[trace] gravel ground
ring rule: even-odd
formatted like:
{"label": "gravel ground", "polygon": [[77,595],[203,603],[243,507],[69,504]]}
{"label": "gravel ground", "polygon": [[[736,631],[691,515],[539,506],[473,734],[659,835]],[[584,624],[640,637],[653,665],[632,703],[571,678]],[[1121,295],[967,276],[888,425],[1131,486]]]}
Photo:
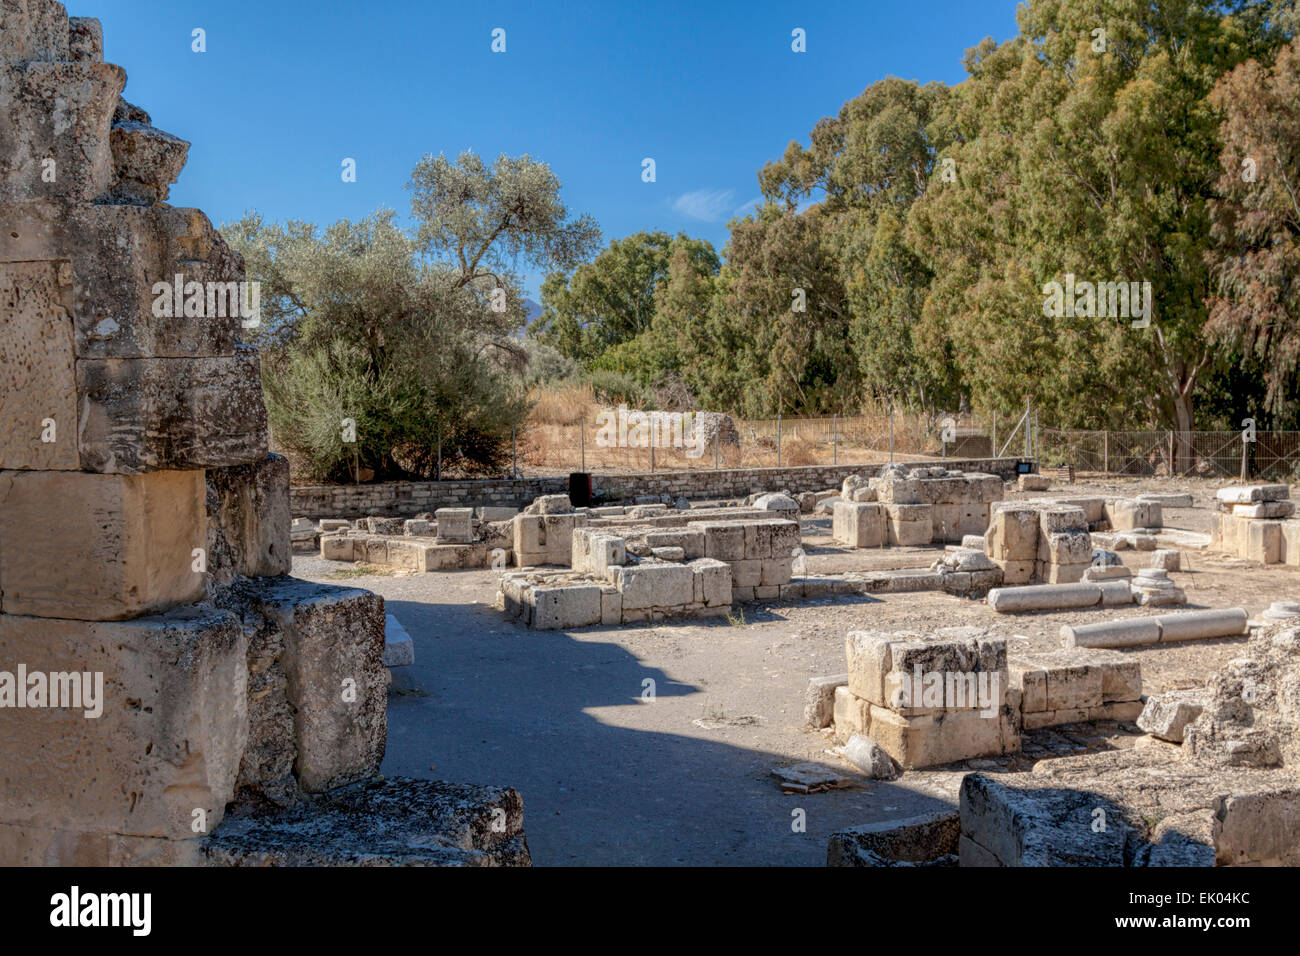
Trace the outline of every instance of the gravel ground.
{"label": "gravel ground", "polygon": [[[536,864],[821,865],[828,834],[845,826],[911,815],[953,800],[963,768],[909,773],[891,783],[858,780],[850,789],[810,795],[784,795],[769,771],[775,766],[811,760],[848,773],[851,767],[826,751],[834,741],[803,726],[802,701],[807,678],[844,671],[844,634],[855,628],[921,629],[969,623],[995,628],[1009,639],[1009,650],[1058,648],[1060,625],[1150,614],[1139,607],[998,616],[984,602],[929,592],[832,599],[795,606],[761,602],[738,606],[733,622],[581,629],[568,632],[531,631],[508,621],[495,608],[496,574],[486,570],[339,577],[338,563],[297,555],[294,575],[377,591],[414,639],[417,664],[395,670],[384,773],[514,786],[524,795],[527,836]],[[1243,606],[1254,615],[1276,599],[1296,599],[1300,569],[1260,565],[1203,552],[1187,553],[1192,570],[1172,574],[1189,597],[1188,609]],[[1242,651],[1243,638],[1126,651],[1141,659],[1146,693],[1194,685]],[[804,537],[809,572],[928,566],[941,551],[926,548],[847,552],[829,540],[829,519],[805,520]],[[1136,494],[1140,490],[1187,490],[1191,485],[1200,508],[1166,512],[1165,526],[1207,532],[1212,484],[1120,481],[1073,485],[1048,494]],[[1038,743],[1069,751],[1091,744],[1076,737],[1040,731]],[[1121,553],[1129,567],[1143,567],[1147,553]],[[806,833],[791,827],[796,809],[805,811]],[[1122,732],[1106,746],[1132,745]],[[654,701],[643,700],[648,680],[653,681]]]}

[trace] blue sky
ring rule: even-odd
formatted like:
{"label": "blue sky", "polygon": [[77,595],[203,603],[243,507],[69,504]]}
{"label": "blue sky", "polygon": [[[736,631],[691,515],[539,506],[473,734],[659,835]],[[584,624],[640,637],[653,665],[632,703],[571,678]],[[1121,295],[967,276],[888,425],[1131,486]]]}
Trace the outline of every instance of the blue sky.
{"label": "blue sky", "polygon": [[[962,53],[987,35],[1001,40],[1015,34],[1015,0],[934,0],[930,2],[644,2],[342,2],[295,0],[65,0],[70,14],[100,17],[104,27],[106,58],[128,70],[127,99],[151,112],[155,125],[192,142],[189,161],[170,197],[172,204],[201,207],[218,225],[254,208],[273,220],[296,218],[324,223],[367,215],[383,204],[409,214],[405,182],[424,153],[529,154],[548,163],[559,177],[568,208],[595,216],[607,240],[644,229],[682,231],[724,245],[727,221],[758,196],[756,171],[869,84],[886,76],[959,83]],[[346,156],[357,159],[357,182],[341,182],[341,163]],[[191,52],[191,30],[206,30],[207,53]],[[791,30],[806,30],[807,53],[791,52]],[[492,29],[506,30],[506,53],[491,52]],[[644,157],[655,158],[657,182],[641,181]],[[541,278],[521,267],[529,294],[536,299]]]}

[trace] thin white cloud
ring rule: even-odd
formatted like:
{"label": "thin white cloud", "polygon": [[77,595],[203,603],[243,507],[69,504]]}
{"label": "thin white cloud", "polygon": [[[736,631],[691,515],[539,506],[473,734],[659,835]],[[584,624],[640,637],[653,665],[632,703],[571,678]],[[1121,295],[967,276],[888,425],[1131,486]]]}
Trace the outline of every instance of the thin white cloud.
{"label": "thin white cloud", "polygon": [[735,209],[732,214],[732,218],[737,218],[742,217],[752,212],[762,205],[763,200],[761,196],[756,196]]}
{"label": "thin white cloud", "polygon": [[734,204],[734,190],[698,190],[683,194],[674,201],[672,208],[678,213],[697,220],[709,222],[718,222],[723,220]]}

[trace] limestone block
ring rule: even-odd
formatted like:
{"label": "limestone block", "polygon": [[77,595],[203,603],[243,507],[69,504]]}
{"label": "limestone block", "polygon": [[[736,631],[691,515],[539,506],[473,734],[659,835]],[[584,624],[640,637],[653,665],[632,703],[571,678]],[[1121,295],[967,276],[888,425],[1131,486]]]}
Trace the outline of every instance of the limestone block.
{"label": "limestone block", "polygon": [[389,565],[388,540],[382,537],[369,537],[364,540],[364,557],[359,559],[371,564]]}
{"label": "limestone block", "polygon": [[1181,566],[1181,552],[1176,550],[1158,549],[1151,554],[1150,567],[1162,569],[1168,571],[1179,571]]}
{"label": "limestone block", "polygon": [[440,508],[435,511],[435,518],[437,525],[437,533],[436,544],[459,544],[473,542],[473,508]]}
{"label": "limestone block", "polygon": [[1043,667],[1032,664],[1013,662],[1008,665],[1009,687],[1017,689],[1021,692],[1021,710],[1025,715],[1047,711],[1047,672]]}
{"label": "limestone block", "polygon": [[705,535],[697,528],[684,528],[652,532],[646,535],[646,543],[651,549],[676,547],[681,549],[688,560],[703,557],[705,552]]}
{"label": "limestone block", "polygon": [[1084,575],[1090,566],[1085,562],[1066,564],[1057,564],[1051,563],[1044,565],[1043,571],[1040,576],[1045,584],[1070,584],[1082,582]]}
{"label": "limestone block", "polygon": [[622,596],[612,585],[601,587],[601,618],[600,623],[604,626],[617,626],[623,622]]}
{"label": "limestone block", "polygon": [[1280,563],[1282,559],[1282,522],[1267,520],[1248,520],[1245,524],[1244,542],[1239,537],[1239,543],[1244,544],[1244,552],[1239,552],[1245,559],[1266,564]]}
{"label": "limestone block", "polygon": [[1117,531],[1144,528],[1157,528],[1162,526],[1162,516],[1161,507],[1158,503],[1147,500],[1113,498],[1106,501],[1105,516],[1112,530]]}
{"label": "limestone block", "polygon": [[763,587],[781,586],[789,583],[792,576],[792,562],[790,558],[773,558],[760,561],[760,578],[758,586]]}
{"label": "limestone block", "polygon": [[845,741],[855,734],[867,734],[870,726],[870,704],[864,699],[852,693],[846,685],[839,685],[833,689],[833,726],[837,740]]}
{"label": "limestone block", "polygon": [[877,500],[883,504],[919,504],[923,503],[920,480],[911,478],[892,477],[880,479],[876,484]]}
{"label": "limestone block", "polygon": [[1260,485],[1245,485],[1229,486],[1219,489],[1216,495],[1216,500],[1230,504],[1247,504],[1270,501],[1281,501],[1289,498],[1289,486],[1282,484],[1262,484]]}
{"label": "limestone block", "polygon": [[79,403],[79,444],[82,469],[106,473],[137,474],[156,470],[210,468],[260,461],[266,456],[268,439],[266,413],[262,398],[257,350],[241,346],[231,358],[82,360],[77,363]]}
{"label": "limestone block", "polygon": [[930,543],[933,533],[932,505],[924,504],[890,504],[885,507],[886,517],[887,541],[890,546],[922,546]]}
{"label": "limestone block", "polygon": [[[402,534],[407,536],[418,537],[434,536],[435,532],[434,523],[426,519],[407,519],[402,522]],[[322,523],[321,528],[322,532],[326,530],[324,521]]]}
{"label": "limestone block", "polygon": [[761,585],[762,561],[756,560],[739,560],[730,562],[733,588],[753,588]]}
{"label": "limestone block", "polygon": [[119,114],[109,131],[115,180],[108,192],[109,199],[118,202],[157,203],[167,199],[170,185],[177,180],[185,164],[190,143],[145,123],[123,118]]}
{"label": "limestone block", "polygon": [[1061,661],[1046,669],[1046,710],[1086,709],[1102,704],[1103,681],[1101,668],[1082,662],[1072,665]]}
{"label": "limestone block", "polygon": [[[365,590],[321,585],[286,577],[257,579],[249,597],[264,621],[258,654],[250,643],[249,671],[268,668],[273,661],[283,674],[283,699],[292,715],[293,772],[303,790],[315,794],[376,775],[382,761],[386,739],[386,702],[389,674],[383,663],[385,626],[384,599]],[[273,732],[250,711],[251,739],[266,745],[284,731]],[[264,697],[259,715],[271,722],[274,713],[284,713],[273,692]],[[241,785],[255,782],[241,769]]]}
{"label": "limestone block", "polygon": [[1070,531],[1045,533],[1040,539],[1038,559],[1051,564],[1062,565],[1090,565],[1092,561],[1092,548],[1090,534],[1085,530],[1072,530]]}
{"label": "limestone block", "polygon": [[1139,728],[1162,740],[1178,743],[1183,741],[1185,727],[1201,715],[1205,700],[1205,691],[1189,691],[1183,690],[1153,695],[1147,699],[1144,709],[1136,719]]}
{"label": "limestone block", "polygon": [[[65,830],[89,830],[125,835],[190,839],[203,835],[190,829],[195,819],[204,819],[209,831],[220,822],[226,805],[234,795],[236,776],[248,733],[246,637],[235,615],[204,605],[195,605],[126,622],[85,622],[0,615],[0,657],[6,669],[24,665],[29,706],[36,672],[49,677],[49,693],[76,691],[76,684],[55,675],[80,675],[80,706],[0,707],[0,738],[6,742],[0,785],[0,822]],[[87,706],[86,691],[98,698],[95,706]]]}
{"label": "limestone block", "polygon": [[320,555],[322,559],[341,561],[355,561],[354,546],[356,539],[344,534],[321,535],[320,542]]}
{"label": "limestone block", "polygon": [[1083,509],[1089,525],[1098,524],[1106,520],[1106,499],[1101,497],[1072,497],[1056,499],[1056,505],[1079,507]]}
{"label": "limestone block", "polygon": [[[120,66],[98,62],[32,62],[20,68],[0,71],[0,140],[7,154],[5,167],[0,173],[0,203],[44,200],[68,203],[89,203],[107,191],[114,179],[109,127],[127,76]],[[54,160],[54,177],[44,176],[46,159]],[[4,27],[6,34],[14,28],[7,22]]]}
{"label": "limestone block", "polygon": [[210,470],[206,473],[207,547],[207,563],[211,581],[222,585],[230,583],[234,575],[253,577],[286,575],[291,569],[289,488],[289,462],[280,455],[269,455],[257,463]]}
{"label": "limestone block", "polygon": [[1034,580],[1036,573],[1036,561],[1008,561],[1004,560],[999,562],[1003,570],[1003,585],[1024,585]]}
{"label": "limestone block", "polygon": [[[201,211],[167,206],[89,205],[65,210],[52,203],[29,203],[13,206],[5,229],[0,231],[0,259],[70,259],[74,283],[74,342],[78,358],[186,357],[233,356],[241,324],[259,319],[260,298],[256,285],[239,286],[245,275],[242,258],[231,250]],[[178,275],[182,294],[179,308],[175,307]],[[164,282],[171,291],[159,294],[154,287]],[[242,294],[238,305],[230,299],[231,293]],[[183,296],[187,285],[194,295]]]}
{"label": "limestone block", "polygon": [[694,594],[693,569],[690,565],[674,564],[641,564],[615,568],[613,581],[622,595],[624,611],[657,608],[677,608],[691,603]]}
{"label": "limestone block", "polygon": [[1269,501],[1248,504],[1236,504],[1232,506],[1232,513],[1235,517],[1251,519],[1261,518],[1268,519],[1275,519],[1288,518],[1294,515],[1295,509],[1295,503],[1289,500]]}
{"label": "limestone block", "polygon": [[[1005,640],[987,637],[976,628],[940,628],[927,637],[911,632],[853,631],[846,636],[846,657],[848,668],[848,686],[852,692],[878,706],[898,709],[902,705],[900,691],[904,682],[913,682],[919,673],[923,682],[927,674],[938,673],[945,675],[987,672],[998,675],[998,688],[1008,686]],[[912,701],[907,707],[914,712],[925,710],[920,701]]]}
{"label": "limestone block", "polygon": [[579,528],[574,530],[571,540],[571,567],[576,571],[587,573],[604,578],[610,568],[627,563],[626,543],[623,539],[600,529],[586,528]]}
{"label": "limestone block", "polygon": [[709,521],[696,523],[696,528],[703,532],[705,537],[705,556],[729,562],[743,560],[745,556],[745,537],[743,525],[738,523]]}
{"label": "limestone block", "polygon": [[1040,531],[1043,536],[1067,532],[1087,532],[1088,524],[1084,510],[1076,506],[1056,506],[1043,509],[1040,513]]}
{"label": "limestone block", "polygon": [[1289,566],[1300,566],[1300,520],[1282,521],[1280,531],[1281,535],[1280,556],[1282,562]]}
{"label": "limestone block", "polygon": [[3,316],[3,333],[0,337],[0,469],[78,469],[79,463],[76,439],[77,408],[72,333],[72,272],[68,262],[44,261],[36,262],[0,262],[0,312]]}
{"label": "limestone block", "polygon": [[1,0],[4,19],[4,29],[0,34],[0,64],[6,65],[23,64],[31,60],[67,60],[71,58],[71,28],[63,5],[41,0]]}
{"label": "limestone block", "polygon": [[832,528],[832,534],[835,540],[854,548],[873,547],[883,546],[885,533],[884,516],[880,504],[865,502],[852,502],[840,500],[834,506]]}
{"label": "limestone block", "polygon": [[414,647],[413,642],[409,634],[393,615],[385,614],[385,641],[382,662],[386,667],[407,666],[414,664]]}
{"label": "limestone block", "polygon": [[1033,561],[1037,558],[1040,521],[1039,512],[1034,509],[1003,504],[992,511],[986,541],[989,556],[1000,563]]}
{"label": "limestone block", "polygon": [[205,549],[207,539],[203,472],[160,472],[145,476],[93,475],[75,472],[0,471],[0,600],[6,613],[88,620],[117,620],[135,617],[201,598],[204,592],[204,574],[195,567],[195,551]]}
{"label": "limestone block", "polygon": [[1018,487],[1020,491],[1045,491],[1050,488],[1051,482],[1049,478],[1043,475],[1031,474],[1018,475]]}
{"label": "limestone block", "polygon": [[711,608],[731,606],[732,575],[731,567],[724,562],[708,558],[698,558],[689,562],[688,566],[694,575],[697,582],[693,588],[693,598]]}
{"label": "limestone block", "polygon": [[1140,716],[1145,704],[1139,700],[1130,700],[1128,701],[1116,701],[1106,702],[1088,709],[1088,720],[1094,721],[1101,720],[1110,720],[1122,722],[1133,722]]}
{"label": "limestone block", "polygon": [[806,723],[814,730],[832,726],[834,722],[834,707],[836,688],[847,685],[847,674],[811,678],[805,692],[805,703],[804,714]]}
{"label": "limestone block", "polygon": [[869,734],[903,769],[916,769],[984,756],[992,756],[1019,750],[1019,736],[1009,733],[1007,715],[982,716],[979,710],[960,710],[906,717],[887,709],[871,705]]}

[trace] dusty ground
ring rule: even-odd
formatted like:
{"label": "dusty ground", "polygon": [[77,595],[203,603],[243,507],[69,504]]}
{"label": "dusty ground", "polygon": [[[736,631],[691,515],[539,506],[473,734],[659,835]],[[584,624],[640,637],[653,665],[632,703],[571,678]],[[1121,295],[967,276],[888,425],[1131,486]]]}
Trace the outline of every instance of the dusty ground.
{"label": "dusty ground", "polygon": [[[844,671],[844,634],[855,628],[921,629],[964,623],[996,627],[1015,648],[1058,648],[1060,625],[1149,614],[1140,607],[998,616],[983,602],[930,592],[831,599],[794,607],[765,602],[737,606],[736,621],[537,633],[509,622],[494,607],[495,573],[488,571],[334,577],[341,565],[297,556],[295,575],[364,587],[381,594],[415,641],[416,665],[397,670],[383,773],[515,786],[524,795],[527,836],[537,864],[823,864],[828,834],[844,826],[910,815],[952,800],[963,769],[909,773],[893,783],[860,782],[851,789],[811,795],[784,795],[769,772],[773,766],[814,759],[844,772],[849,766],[826,751],[833,741],[803,727],[802,696],[809,677]],[[1202,552],[1189,552],[1191,571],[1173,574],[1194,608],[1243,606],[1254,615],[1277,599],[1296,599],[1300,569],[1259,565]],[[1126,651],[1141,660],[1146,693],[1194,685],[1242,650],[1244,638]],[[937,548],[850,552],[830,545],[828,518],[804,521],[809,573],[871,568],[928,566]],[[1192,489],[1200,509],[1166,511],[1165,526],[1205,531],[1215,484],[1150,480],[1062,487],[1070,495]],[[1101,746],[1132,746],[1132,730],[1113,726],[1098,732],[1047,731],[1025,736],[1027,757],[973,765],[1022,767],[1035,756]],[[1124,551],[1125,563],[1141,568],[1148,553]],[[794,832],[792,810],[806,812],[806,832]],[[653,680],[653,702],[642,699]]]}

